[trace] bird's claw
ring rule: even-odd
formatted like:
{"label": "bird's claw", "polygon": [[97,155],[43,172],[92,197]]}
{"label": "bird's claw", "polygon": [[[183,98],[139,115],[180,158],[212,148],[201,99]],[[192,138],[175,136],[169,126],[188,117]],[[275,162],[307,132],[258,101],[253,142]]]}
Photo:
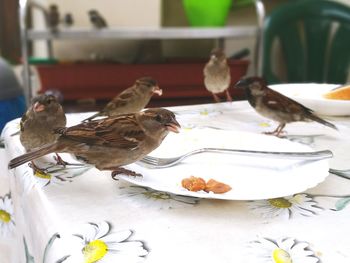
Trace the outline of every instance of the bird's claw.
{"label": "bird's claw", "polygon": [[271,135],[281,138],[286,136],[287,133],[284,130],[283,132],[283,128],[284,128],[286,124],[283,123],[279,125],[274,131],[270,132],[264,132],[264,134]]}
{"label": "bird's claw", "polygon": [[32,169],[34,174],[39,173],[46,174],[48,173],[48,169],[44,168],[40,168],[37,166],[32,162],[27,165]]}
{"label": "bird's claw", "polygon": [[225,91],[226,97],[226,101],[228,102],[232,102],[233,101],[232,97],[229,92],[228,90]]}
{"label": "bird's claw", "polygon": [[140,174],[130,170],[124,168],[118,167],[118,168],[112,171],[111,176],[113,180],[117,180],[119,179],[115,177],[119,174],[123,174],[129,176],[138,177],[142,177],[142,174]]}
{"label": "bird's claw", "polygon": [[214,101],[214,102],[218,103],[221,102],[220,97],[214,93],[212,93]]}
{"label": "bird's claw", "polygon": [[57,153],[55,157],[54,155],[54,160],[56,161],[56,165],[62,165],[63,167],[67,167],[65,166],[69,165],[69,163],[65,161],[64,161]]}
{"label": "bird's claw", "polygon": [[280,131],[282,132],[273,131],[271,132],[263,132],[263,134],[275,136],[279,138],[283,138],[286,137],[287,133],[288,132]]}

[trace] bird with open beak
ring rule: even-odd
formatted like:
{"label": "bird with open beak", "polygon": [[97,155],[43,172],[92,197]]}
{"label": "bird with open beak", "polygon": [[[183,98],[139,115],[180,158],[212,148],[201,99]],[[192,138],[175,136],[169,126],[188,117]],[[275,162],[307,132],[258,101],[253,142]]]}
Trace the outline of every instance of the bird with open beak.
{"label": "bird with open beak", "polygon": [[179,133],[180,125],[176,119],[174,113],[168,110],[160,108],[152,108],[136,113],[124,114],[83,123],[67,128],[56,129],[56,133],[59,137],[55,142],[45,145],[11,160],[9,164],[9,170],[27,162],[53,152],[64,152],[73,154],[79,159],[83,160],[87,163],[93,165],[100,170],[112,170],[112,176],[121,173],[134,176],[139,174],[121,167],[139,160],[158,147],[170,132]]}
{"label": "bird with open beak", "polygon": [[[28,153],[34,149],[49,143],[53,143],[58,137],[58,134],[54,134],[54,129],[66,126],[66,117],[63,108],[57,100],[55,96],[51,95],[42,94],[34,98],[30,106],[26,112],[22,117],[20,123],[20,139],[21,143]],[[56,155],[56,159],[58,163],[64,165],[66,164],[57,153]],[[32,161],[32,167],[35,169],[40,170]]]}
{"label": "bird with open beak", "polygon": [[149,77],[143,77],[136,80],[133,86],[129,87],[114,98],[99,112],[84,120],[85,121],[89,121],[94,119],[100,116],[116,116],[120,114],[135,113],[140,111],[145,108],[154,94],[161,96],[162,94],[162,89],[160,89],[157,82],[153,78]]}

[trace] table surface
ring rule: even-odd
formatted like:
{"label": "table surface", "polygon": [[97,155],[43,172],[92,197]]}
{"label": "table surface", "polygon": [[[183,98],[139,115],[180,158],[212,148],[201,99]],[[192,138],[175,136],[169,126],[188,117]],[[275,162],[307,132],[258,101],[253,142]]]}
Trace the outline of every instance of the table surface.
{"label": "table surface", "polygon": [[[109,172],[87,167],[70,167],[63,169],[57,166],[48,174],[34,174],[26,164],[11,171],[6,170],[8,160],[24,152],[17,136],[10,136],[18,130],[19,118],[7,124],[2,134],[4,145],[0,150],[1,171],[0,180],[0,256],[0,263],[15,262],[158,262],[260,262],[341,263],[350,262],[350,232],[349,228],[350,208],[350,180],[330,174],[323,182],[308,190],[288,196],[264,200],[230,200],[204,199],[161,192],[112,179]],[[184,131],[204,128],[253,133],[257,134],[274,129],[276,124],[255,113],[246,102],[233,102],[190,106],[172,107]],[[335,155],[328,161],[331,168],[346,169],[350,166],[348,150],[350,146],[350,117],[326,117],[338,126],[338,132],[316,123],[294,123],[286,126],[286,140],[308,145],[315,150],[330,149]],[[68,126],[76,124],[91,113],[67,114]]]}

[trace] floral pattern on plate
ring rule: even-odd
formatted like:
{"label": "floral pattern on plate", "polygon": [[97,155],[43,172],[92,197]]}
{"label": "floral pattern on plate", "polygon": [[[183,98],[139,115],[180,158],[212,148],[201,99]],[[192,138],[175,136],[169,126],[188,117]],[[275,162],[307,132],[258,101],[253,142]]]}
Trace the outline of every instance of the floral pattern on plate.
{"label": "floral pattern on plate", "polygon": [[152,207],[158,209],[170,209],[182,207],[187,206],[192,206],[197,204],[200,202],[200,198],[186,196],[182,196],[160,191],[154,190],[150,188],[140,186],[132,185],[123,186],[119,187],[120,197],[122,198],[126,198],[136,204],[141,206],[145,206]]}

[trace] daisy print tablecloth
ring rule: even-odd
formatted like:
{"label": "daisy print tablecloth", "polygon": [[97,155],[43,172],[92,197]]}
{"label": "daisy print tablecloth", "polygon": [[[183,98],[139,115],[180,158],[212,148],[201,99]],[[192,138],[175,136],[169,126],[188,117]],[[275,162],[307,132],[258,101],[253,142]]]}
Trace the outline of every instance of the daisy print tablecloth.
{"label": "daisy print tablecloth", "polygon": [[[174,262],[305,263],[350,263],[350,179],[331,174],[314,187],[288,195],[256,200],[221,200],[214,197],[204,198],[175,193],[111,178],[110,173],[84,165],[70,165],[63,167],[55,164],[53,154],[36,161],[39,166],[46,170],[34,173],[27,164],[10,171],[6,169],[8,161],[24,152],[17,135],[19,118],[6,125],[1,136],[0,158],[1,164],[0,189],[0,263],[44,263],[69,262],[73,263],[112,262],[134,263],[139,262]],[[274,129],[277,124],[256,114],[245,101],[191,106],[172,107],[182,127],[181,133],[198,129],[209,129],[260,134]],[[350,119],[346,117],[326,118],[338,126],[338,132],[316,123],[296,123],[287,125],[283,140],[309,146],[315,150],[330,149],[335,156],[329,160],[329,167],[337,169],[350,169]],[[78,123],[92,113],[67,114],[69,126]],[[251,181],[251,186],[258,189],[266,187],[263,180]],[[81,164],[75,158],[67,154],[62,154],[62,158],[70,163]],[[205,172],[199,168],[194,175],[199,176]],[[210,143],[216,138],[207,138]],[[269,189],[275,186],[270,182]],[[308,173],[312,176],[313,170]]]}

